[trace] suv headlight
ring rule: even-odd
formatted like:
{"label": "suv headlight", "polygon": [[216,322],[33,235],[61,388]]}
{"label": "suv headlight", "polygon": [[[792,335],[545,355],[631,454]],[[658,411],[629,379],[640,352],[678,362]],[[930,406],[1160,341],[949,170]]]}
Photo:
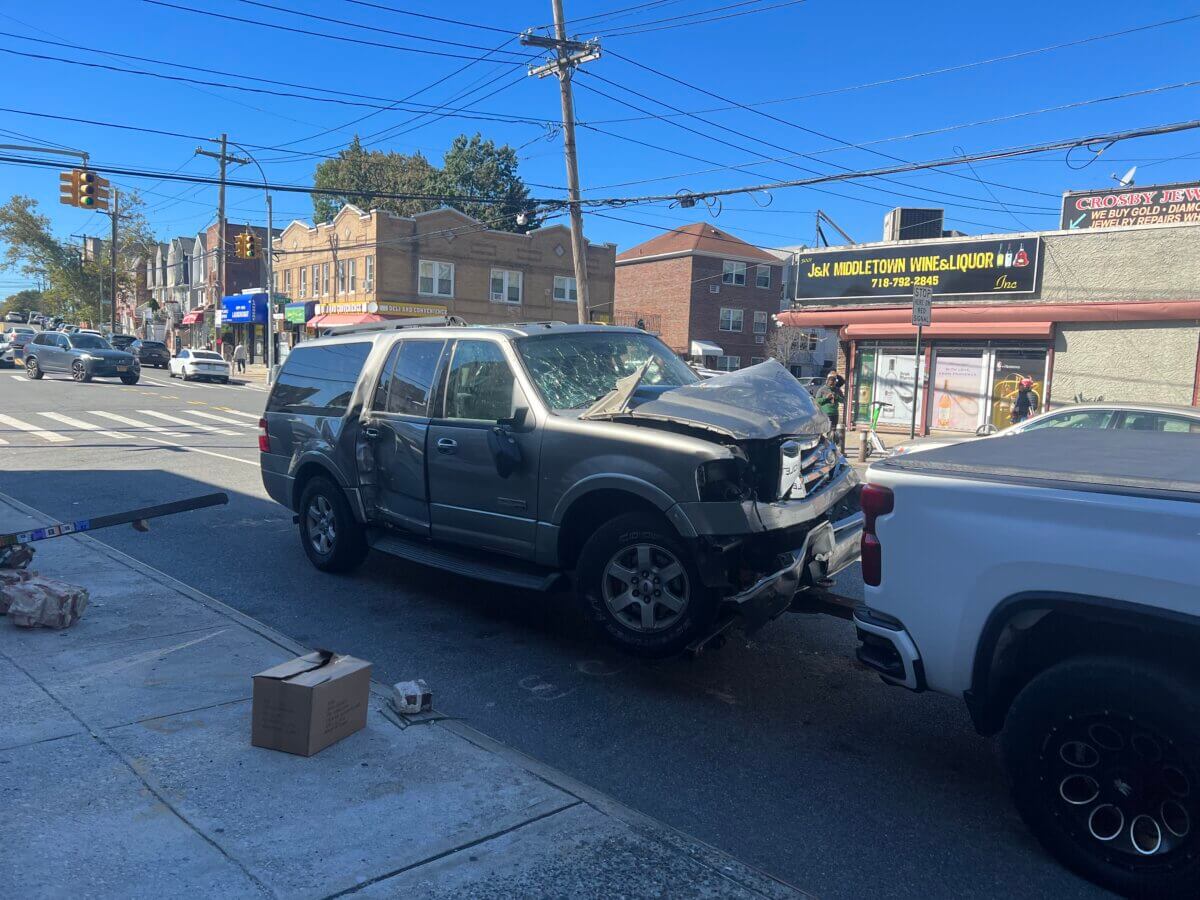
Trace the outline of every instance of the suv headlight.
{"label": "suv headlight", "polygon": [[739,459],[724,459],[705,462],[698,467],[696,477],[699,497],[701,501],[712,502],[726,502],[750,499],[753,494],[749,481],[747,463]]}

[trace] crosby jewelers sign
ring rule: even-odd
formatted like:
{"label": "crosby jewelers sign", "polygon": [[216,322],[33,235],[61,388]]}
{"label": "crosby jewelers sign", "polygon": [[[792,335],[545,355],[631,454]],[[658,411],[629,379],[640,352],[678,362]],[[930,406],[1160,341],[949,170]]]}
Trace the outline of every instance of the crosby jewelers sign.
{"label": "crosby jewelers sign", "polygon": [[930,287],[935,295],[1020,295],[1034,293],[1038,287],[1041,238],[989,241],[962,241],[803,253],[798,258],[797,298],[801,300],[830,300],[896,297],[910,298],[915,287]]}
{"label": "crosby jewelers sign", "polygon": [[1064,194],[1060,229],[1067,230],[1142,225],[1156,225],[1185,222],[1200,222],[1200,182],[1069,193]]}

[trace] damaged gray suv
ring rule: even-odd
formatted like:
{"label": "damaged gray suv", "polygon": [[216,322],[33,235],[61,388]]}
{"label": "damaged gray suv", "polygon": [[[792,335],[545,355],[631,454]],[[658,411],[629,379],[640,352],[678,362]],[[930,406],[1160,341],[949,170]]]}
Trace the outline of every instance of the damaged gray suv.
{"label": "damaged gray suv", "polygon": [[341,573],[359,565],[370,549],[478,579],[546,592],[570,584],[592,618],[613,641],[635,654],[664,655],[699,646],[733,620],[752,630],[789,608],[797,591],[821,583],[857,559],[860,529],[855,473],[825,435],[829,423],[794,377],[774,361],[702,381],[656,337],[636,329],[549,323],[471,327],[453,321],[368,327],[299,344],[289,355],[269,396],[260,437],[261,477],[271,497],[295,511],[304,553],[318,569]]}

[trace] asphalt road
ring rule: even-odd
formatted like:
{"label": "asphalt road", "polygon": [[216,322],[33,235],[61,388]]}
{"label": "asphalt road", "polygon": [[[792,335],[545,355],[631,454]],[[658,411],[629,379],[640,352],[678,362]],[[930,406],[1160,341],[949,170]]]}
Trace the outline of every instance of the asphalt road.
{"label": "asphalt road", "polygon": [[[302,641],[372,660],[378,680],[427,679],[439,709],[642,810],[820,897],[953,897],[987,895],[1070,898],[1099,895],[1099,891],[1062,870],[1029,836],[1009,804],[992,740],[977,737],[959,700],[887,687],[854,660],[852,628],[840,620],[789,613],[748,641],[740,638],[701,658],[649,663],[627,659],[594,638],[565,595],[531,596],[374,556],[353,576],[329,576],[313,570],[302,553],[290,512],[268,501],[259,480],[255,425],[266,395],[253,387],[183,384],[151,370],[136,387],[112,381],[77,384],[59,377],[31,383],[13,369],[0,374],[0,490],[57,518],[80,518],[220,489],[230,493],[231,505],[155,522],[149,535],[115,528],[95,536]],[[845,576],[840,589],[851,594],[862,586]]]}

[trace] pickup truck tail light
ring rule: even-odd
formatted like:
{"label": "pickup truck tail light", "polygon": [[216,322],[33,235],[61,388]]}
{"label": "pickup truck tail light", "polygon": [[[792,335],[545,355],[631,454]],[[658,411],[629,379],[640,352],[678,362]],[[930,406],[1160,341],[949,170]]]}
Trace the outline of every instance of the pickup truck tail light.
{"label": "pickup truck tail light", "polygon": [[876,523],[878,516],[891,513],[894,508],[894,493],[888,488],[872,484],[863,485],[861,493],[861,506],[864,516],[864,523],[861,541],[861,569],[864,583],[871,586],[880,586],[882,578],[882,548],[876,532]]}
{"label": "pickup truck tail light", "polygon": [[258,425],[260,432],[258,436],[258,444],[260,452],[267,453],[271,453],[270,442],[267,427],[267,422],[265,418],[260,418]]}

